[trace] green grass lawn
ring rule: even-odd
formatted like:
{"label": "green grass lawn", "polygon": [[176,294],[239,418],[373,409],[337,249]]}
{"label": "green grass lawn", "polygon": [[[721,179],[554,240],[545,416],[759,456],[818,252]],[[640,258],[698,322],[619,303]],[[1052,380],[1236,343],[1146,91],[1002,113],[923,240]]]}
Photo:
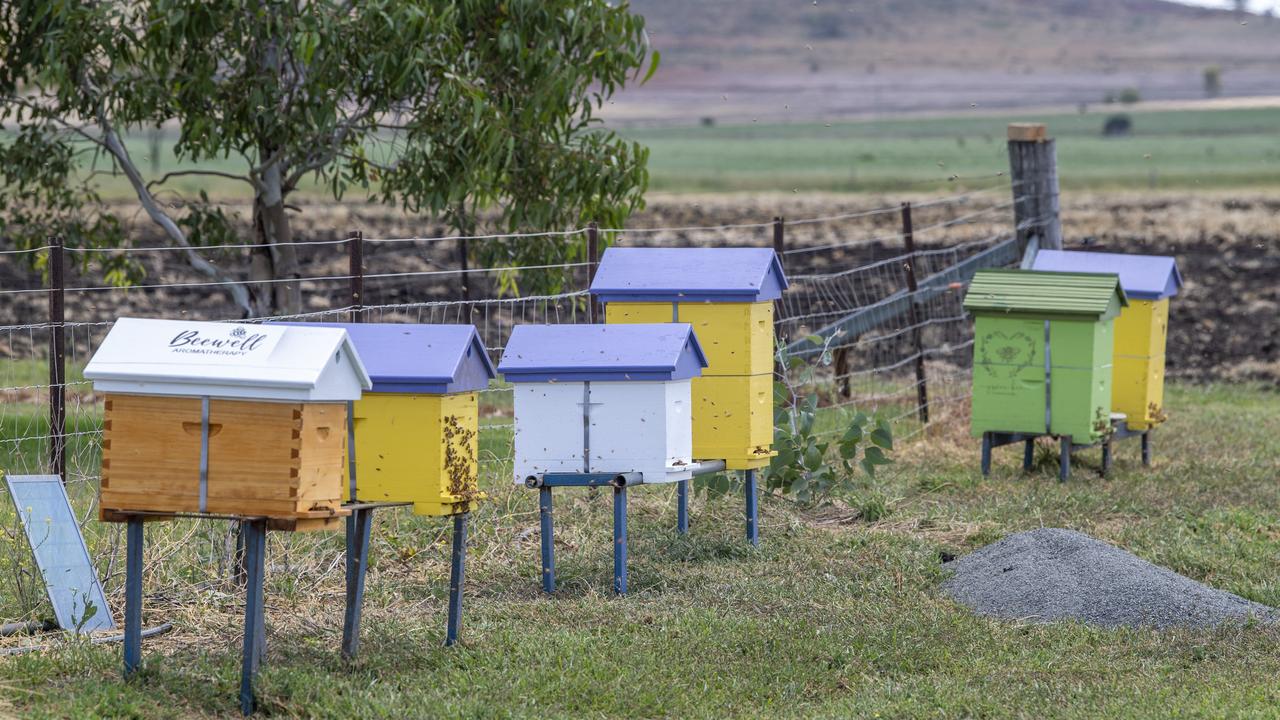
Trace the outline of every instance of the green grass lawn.
{"label": "green grass lawn", "polygon": [[[628,130],[625,135],[650,147],[651,189],[659,191],[786,191],[797,190],[850,191],[920,190],[999,182],[988,177],[1008,170],[1006,127],[1009,122],[1045,121],[1057,143],[1061,186],[1069,189],[1204,188],[1280,185],[1280,134],[1280,109],[1251,109],[1141,112],[1141,107],[1108,106],[1089,113],[1036,117],[978,114],[952,117],[830,123],[767,124]],[[1134,124],[1131,137],[1103,138],[1100,130],[1111,113],[1129,113]]]}
{"label": "green grass lawn", "polygon": [[[492,499],[474,517],[462,647],[442,648],[448,555],[445,522],[386,510],[375,529],[361,660],[349,668],[338,659],[342,619],[341,536],[274,534],[268,564],[268,658],[258,686],[265,715],[291,717],[1097,717],[1274,716],[1280,697],[1280,630],[1254,627],[1199,631],[1104,630],[1069,624],[1043,626],[978,619],[940,594],[940,552],[964,553],[1012,532],[1043,526],[1075,527],[1194,578],[1260,602],[1280,605],[1275,559],[1280,551],[1280,394],[1261,386],[1171,386],[1167,404],[1173,417],[1155,436],[1156,467],[1142,469],[1135,440],[1119,447],[1113,476],[1097,478],[1098,451],[1084,452],[1068,485],[1055,482],[1056,457],[1046,446],[1030,476],[1020,473],[1020,448],[1000,449],[989,480],[978,474],[978,443],[965,434],[963,420],[942,420],[927,443],[899,447],[898,462],[863,488],[891,498],[891,514],[873,524],[856,517],[857,498],[816,510],[765,497],[760,550],[743,543],[739,498],[695,498],[691,536],[674,536],[674,493],[653,487],[632,493],[631,594],[623,600],[610,596],[610,499],[606,493],[561,492],[557,497],[559,593],[548,599],[538,590],[536,497],[495,472],[484,480]],[[0,708],[27,717],[207,717],[236,713],[242,597],[204,560],[225,526],[209,522],[150,525],[146,624],[173,620],[176,633],[147,643],[144,671],[130,683],[119,680],[119,647],[74,644],[49,652],[0,660]],[[97,544],[119,531],[89,523]],[[120,599],[118,561],[107,592]]]}

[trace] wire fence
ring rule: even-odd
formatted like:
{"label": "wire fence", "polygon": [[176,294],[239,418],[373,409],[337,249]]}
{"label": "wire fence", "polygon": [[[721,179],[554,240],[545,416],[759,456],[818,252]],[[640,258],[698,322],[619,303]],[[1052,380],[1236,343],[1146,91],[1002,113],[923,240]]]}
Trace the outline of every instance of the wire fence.
{"label": "wire fence", "polygon": [[[66,404],[64,442],[68,482],[93,484],[100,473],[102,404],[81,371],[116,318],[124,316],[243,321],[243,314],[226,293],[231,285],[261,290],[284,284],[300,289],[301,311],[248,321],[346,320],[356,313],[366,322],[474,323],[496,363],[515,324],[589,322],[599,317],[586,290],[596,258],[585,252],[562,255],[581,259],[568,262],[476,268],[463,266],[469,243],[584,243],[599,236],[601,246],[764,246],[778,249],[792,285],[775,306],[777,345],[784,349],[817,334],[813,349],[784,364],[781,379],[798,392],[816,394],[829,413],[828,432],[838,431],[842,411],[877,411],[894,422],[903,438],[920,434],[928,408],[940,408],[967,398],[971,330],[961,307],[962,287],[947,281],[947,273],[966,261],[1014,243],[1013,204],[1008,181],[979,190],[918,203],[909,210],[915,230],[906,232],[902,205],[840,209],[807,218],[674,227],[580,228],[560,231],[467,236],[342,238],[293,243],[302,271],[298,277],[258,279],[235,275],[231,268],[248,268],[248,254],[263,246],[234,244],[193,250],[226,270],[226,278],[209,279],[185,264],[186,247],[128,247],[107,251],[126,255],[145,271],[145,281],[122,288],[95,272],[84,248],[66,247],[70,270],[65,291]],[[48,282],[40,269],[57,244],[24,250],[2,249],[6,286],[0,289],[0,469],[14,474],[51,472],[50,400],[59,388],[50,381],[50,354],[58,323],[48,320]],[[481,394],[484,471],[501,474],[511,461],[511,388],[498,384]],[[559,292],[521,294],[522,280],[540,273],[555,280]],[[364,263],[358,277],[351,273],[349,245],[359,241]],[[874,323],[846,323],[850,317],[881,310]],[[922,289],[908,293],[911,272]],[[353,279],[364,284],[358,298],[352,293]]]}

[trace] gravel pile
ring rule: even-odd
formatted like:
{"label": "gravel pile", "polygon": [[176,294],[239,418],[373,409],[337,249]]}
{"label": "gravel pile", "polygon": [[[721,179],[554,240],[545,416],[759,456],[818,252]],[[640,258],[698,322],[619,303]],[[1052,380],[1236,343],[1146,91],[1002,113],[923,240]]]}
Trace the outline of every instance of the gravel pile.
{"label": "gravel pile", "polygon": [[1280,611],[1205,585],[1145,561],[1125,551],[1073,530],[1046,528],[1015,534],[944,565],[955,574],[942,585],[945,592],[981,615],[1035,622],[1074,620],[1106,627],[1211,627],[1224,622],[1245,622],[1251,617],[1262,622],[1280,622]]}

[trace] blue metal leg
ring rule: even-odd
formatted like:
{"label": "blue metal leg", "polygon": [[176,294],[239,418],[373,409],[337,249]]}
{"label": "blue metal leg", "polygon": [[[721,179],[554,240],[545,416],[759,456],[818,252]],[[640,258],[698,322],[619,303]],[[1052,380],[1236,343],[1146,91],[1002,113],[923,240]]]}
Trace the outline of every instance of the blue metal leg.
{"label": "blue metal leg", "polygon": [[755,470],[749,469],[744,472],[746,533],[747,539],[752,546],[759,546],[758,507],[757,487]]}
{"label": "blue metal leg", "polygon": [[464,580],[468,513],[462,513],[454,517],[449,602],[446,640],[444,645],[451,646],[457,643],[460,633]]}
{"label": "blue metal leg", "polygon": [[690,482],[689,480],[679,481],[677,489],[678,501],[678,520],[677,527],[678,533],[683,535],[688,533],[689,525],[688,509]]}
{"label": "blue metal leg", "polygon": [[127,521],[126,556],[126,572],[124,632],[124,677],[128,677],[139,667],[141,659],[142,603],[144,527],[142,517],[132,515]]}
{"label": "blue metal leg", "polygon": [[990,472],[992,452],[992,441],[991,434],[984,432],[982,436],[981,457],[980,463],[981,467],[982,476],[989,476]]}
{"label": "blue metal leg", "polygon": [[242,714],[251,715],[255,707],[253,684],[261,658],[261,636],[264,631],[263,587],[264,583],[266,520],[252,520],[241,523],[245,533],[247,587],[242,672],[240,697]]}
{"label": "blue metal leg", "polygon": [[1151,434],[1151,430],[1147,430],[1141,434],[1141,448],[1142,464],[1146,467],[1150,467],[1152,460],[1151,446],[1150,442]]}
{"label": "blue metal leg", "polygon": [[1106,478],[1112,466],[1112,441],[1108,439],[1102,443],[1102,451],[1101,476]]}
{"label": "blue metal leg", "polygon": [[539,488],[539,508],[541,528],[541,548],[542,582],[544,591],[548,593],[555,593],[554,538],[552,496],[551,488],[546,486]]}
{"label": "blue metal leg", "polygon": [[1071,436],[1062,436],[1060,439],[1060,457],[1059,482],[1066,482],[1069,476],[1070,472],[1071,455],[1072,441]]}
{"label": "blue metal leg", "polygon": [[1034,455],[1035,443],[1034,439],[1028,439],[1024,441],[1023,471],[1030,471],[1032,468],[1034,460]]}
{"label": "blue metal leg", "polygon": [[354,509],[347,520],[346,607],[344,615],[344,623],[342,647],[342,655],[345,660],[354,660],[358,653],[360,641],[360,629],[365,582],[367,574],[368,553],[373,515],[373,508]]}
{"label": "blue metal leg", "polygon": [[627,590],[627,491],[625,487],[614,487],[614,590],[617,595],[625,595]]}

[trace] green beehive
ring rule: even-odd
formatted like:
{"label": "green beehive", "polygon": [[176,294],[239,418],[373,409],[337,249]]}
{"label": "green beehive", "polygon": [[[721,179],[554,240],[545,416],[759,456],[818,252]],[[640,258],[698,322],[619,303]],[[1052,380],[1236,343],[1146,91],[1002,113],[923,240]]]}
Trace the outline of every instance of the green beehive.
{"label": "green beehive", "polygon": [[971,426],[975,437],[987,432],[1047,434],[1071,437],[1074,443],[1091,443],[1105,436],[1110,430],[1113,338],[1113,320],[1127,303],[1117,275],[1009,270],[982,270],[974,276],[964,300],[964,308],[975,317],[972,417]]}

